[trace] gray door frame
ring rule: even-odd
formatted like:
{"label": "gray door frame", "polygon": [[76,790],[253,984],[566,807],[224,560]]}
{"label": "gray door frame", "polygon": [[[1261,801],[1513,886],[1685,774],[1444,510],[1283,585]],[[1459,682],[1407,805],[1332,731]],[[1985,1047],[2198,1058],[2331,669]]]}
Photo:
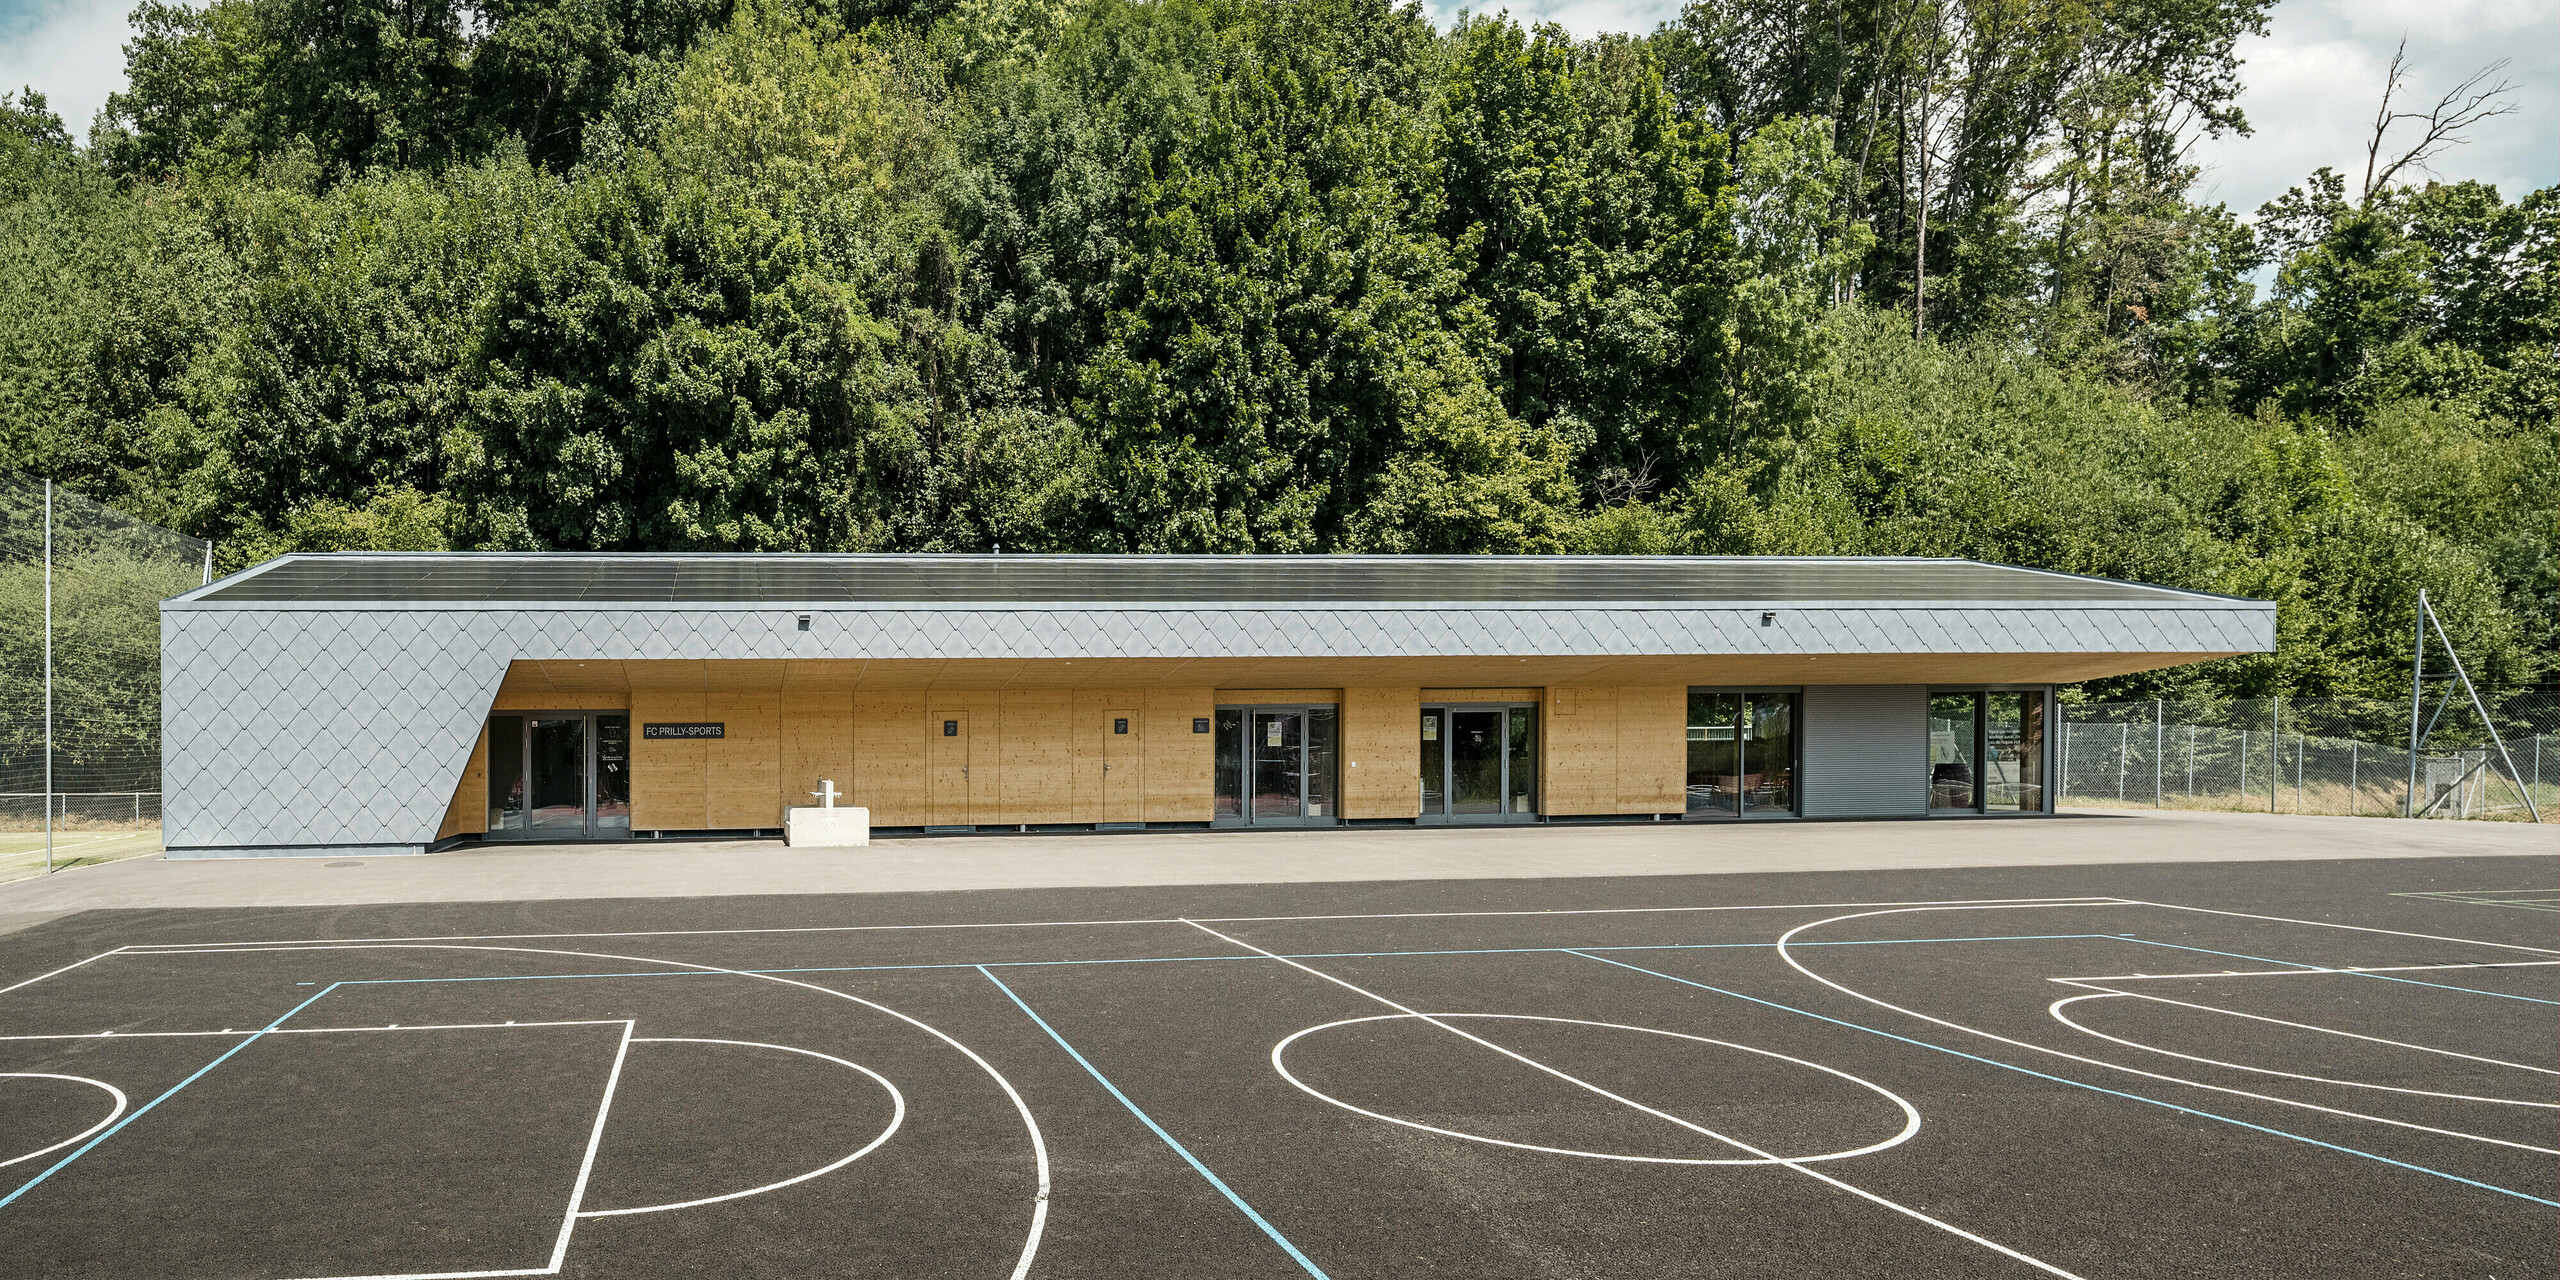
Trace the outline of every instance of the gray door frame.
{"label": "gray door frame", "polygon": [[[1518,708],[1531,711],[1533,731],[1539,704],[1523,702],[1435,702],[1422,704],[1417,715],[1442,714],[1444,721],[1439,731],[1439,764],[1444,811],[1455,804],[1451,796],[1454,748],[1453,713],[1501,711],[1505,716],[1498,792],[1505,807],[1494,814],[1418,813],[1417,825],[1477,825],[1538,823],[1543,820],[1541,778],[1530,778],[1531,807],[1528,813],[1512,813],[1509,808],[1512,761],[1509,746],[1509,712]],[[1535,752],[1542,764],[1545,754],[1542,750]]]}

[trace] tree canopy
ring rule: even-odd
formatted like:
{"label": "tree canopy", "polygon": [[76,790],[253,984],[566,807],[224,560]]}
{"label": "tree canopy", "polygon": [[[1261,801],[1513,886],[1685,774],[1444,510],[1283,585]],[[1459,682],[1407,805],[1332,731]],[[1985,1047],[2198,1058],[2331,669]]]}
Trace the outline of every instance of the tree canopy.
{"label": "tree canopy", "polygon": [[1657,31],[1583,39],[1493,13],[1443,26],[1382,0],[249,0],[141,3],[122,91],[78,141],[34,90],[0,97],[0,461],[202,538],[229,568],[293,549],[919,550],[1960,555],[2280,600],[2278,653],[2111,681],[2101,693],[2385,693],[2401,683],[2415,590],[2423,585],[2484,681],[2549,680],[2560,643],[2560,188],[2509,198],[2475,181],[2350,186],[2325,168],[2248,220],[2192,199],[2194,139],[2240,129],[2238,41],[2263,27],[2267,0],[1696,1]]}

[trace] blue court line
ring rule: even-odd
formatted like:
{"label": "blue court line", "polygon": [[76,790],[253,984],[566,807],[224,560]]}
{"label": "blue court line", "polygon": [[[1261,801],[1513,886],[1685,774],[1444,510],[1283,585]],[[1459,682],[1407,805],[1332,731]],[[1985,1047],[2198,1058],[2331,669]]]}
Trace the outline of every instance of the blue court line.
{"label": "blue court line", "polygon": [[[673,970],[526,975],[499,975],[413,979],[344,980],[337,985],[382,985],[553,980],[583,978],[708,977],[739,973],[760,975],[907,971],[1227,961],[1258,961],[1265,956],[1228,954],[1218,955],[1006,962],[801,967],[733,970]],[[1644,951],[1651,950],[1774,949],[1775,943],[1757,942],[1732,944],[1651,944],[1571,948],[1551,946],[1538,947],[1298,954],[1282,957],[1299,960],[1326,958],[1392,958],[1459,955],[1548,954],[1571,951]],[[1794,947],[1832,947],[1992,941],[2094,939],[2125,941],[2119,934],[2056,934],[1903,939],[1880,939],[1795,943]]]}
{"label": "blue court line", "polygon": [[[2393,975],[2337,969],[2294,961],[2266,958],[2138,938],[2127,938],[2148,945],[2269,964],[2294,965],[2307,972],[2328,973],[2343,976],[2372,978],[2420,986],[2549,1005],[2560,1005],[2560,1001],[2398,977]],[[2209,978],[2223,975],[2200,974],[2196,975],[2157,975]]]}
{"label": "blue court line", "polygon": [[2162,1100],[2058,1076],[1711,985],[1579,951],[1568,952],[1587,959],[1796,1014],[2033,1077],[2156,1106],[2200,1118],[2209,1119],[2359,1157],[2556,1208],[2560,1203],[2516,1190],[2306,1136]]}
{"label": "blue court line", "polygon": [[1217,1175],[1140,1108],[1019,996],[984,966],[976,967],[1134,1116],[1143,1123],[1316,1280],[1330,1280],[1324,1272]]}
{"label": "blue court line", "polygon": [[129,1113],[104,1131],[0,1199],[0,1207],[5,1207],[136,1120],[265,1035],[275,1030],[294,1015],[326,995],[338,985],[333,983],[232,1047],[151,1101]]}

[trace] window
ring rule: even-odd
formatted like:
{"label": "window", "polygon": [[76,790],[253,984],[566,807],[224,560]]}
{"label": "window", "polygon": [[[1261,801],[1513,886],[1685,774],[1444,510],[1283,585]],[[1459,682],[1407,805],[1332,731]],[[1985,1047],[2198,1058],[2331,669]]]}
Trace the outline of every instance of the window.
{"label": "window", "polygon": [[1722,689],[1697,687],[1688,692],[1686,784],[1688,816],[1702,818],[1748,818],[1793,817],[1797,811],[1795,775],[1799,754],[1796,720],[1797,690]]}
{"label": "window", "polygon": [[1928,807],[1931,813],[2046,812],[2046,689],[1932,692],[1928,714]]}

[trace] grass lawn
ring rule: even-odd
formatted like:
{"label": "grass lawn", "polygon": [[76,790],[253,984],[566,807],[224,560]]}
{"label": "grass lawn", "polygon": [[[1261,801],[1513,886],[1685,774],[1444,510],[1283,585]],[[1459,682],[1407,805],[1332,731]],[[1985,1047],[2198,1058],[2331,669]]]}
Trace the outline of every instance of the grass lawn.
{"label": "grass lawn", "polygon": [[[57,870],[161,853],[161,831],[156,825],[141,829],[58,829],[54,837],[54,866]],[[45,874],[45,833],[43,831],[0,831],[0,883]]]}

